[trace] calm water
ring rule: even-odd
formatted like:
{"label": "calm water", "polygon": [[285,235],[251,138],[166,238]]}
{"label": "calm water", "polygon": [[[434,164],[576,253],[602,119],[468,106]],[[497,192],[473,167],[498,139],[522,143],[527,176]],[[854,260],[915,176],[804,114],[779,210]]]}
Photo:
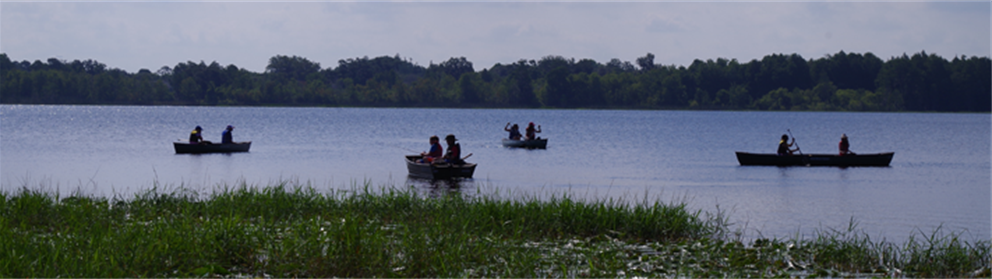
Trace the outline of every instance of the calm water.
{"label": "calm water", "polygon": [[[819,229],[845,229],[853,217],[859,228],[876,238],[903,240],[913,232],[931,233],[935,228],[963,233],[964,239],[990,239],[992,128],[989,114],[649,111],[456,109],[283,108],[153,107],[105,106],[1,106],[0,114],[0,188],[10,192],[25,186],[68,194],[77,192],[89,195],[128,195],[152,187],[189,187],[205,192],[243,182],[259,186],[287,180],[308,183],[319,189],[349,189],[368,182],[375,186],[412,187],[429,191],[495,192],[535,196],[567,193],[575,197],[591,199],[617,198],[632,201],[686,201],[692,208],[715,213],[718,207],[730,214],[731,220],[751,236],[786,237]],[[779,137],[791,129],[804,153],[834,153],[841,133],[849,135],[853,151],[861,153],[896,152],[891,166],[879,168],[741,167],[733,151],[774,152]],[[467,160],[479,164],[474,179],[451,185],[408,178],[402,155],[428,150],[428,136],[456,134],[465,154],[474,154]],[[251,152],[232,154],[176,155],[170,142],[186,138],[193,126],[203,126],[206,140],[219,141],[223,126],[234,125],[235,141],[253,141]],[[524,125],[531,121],[541,125],[549,141],[547,150],[506,149],[499,144],[507,121]]]}

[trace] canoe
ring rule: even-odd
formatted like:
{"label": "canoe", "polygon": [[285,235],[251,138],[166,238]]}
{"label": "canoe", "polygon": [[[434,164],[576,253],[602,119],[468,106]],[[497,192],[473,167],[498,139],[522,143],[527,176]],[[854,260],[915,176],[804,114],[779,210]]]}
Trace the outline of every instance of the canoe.
{"label": "canoe", "polygon": [[870,154],[862,154],[841,156],[837,154],[797,154],[789,156],[780,156],[776,154],[761,154],[742,152],[736,152],[737,159],[742,166],[750,166],[754,165],[765,166],[837,166],[841,167],[856,166],[889,166],[894,154],[893,152]]}
{"label": "canoe", "polygon": [[544,138],[541,138],[533,140],[520,140],[502,139],[502,145],[505,147],[526,148],[533,149],[546,149],[548,139]]}
{"label": "canoe", "polygon": [[442,179],[465,178],[471,178],[477,165],[473,163],[458,164],[442,163],[436,163],[432,164],[428,163],[417,163],[423,157],[420,155],[407,155],[405,156],[409,174],[410,176],[429,179]]}
{"label": "canoe", "polygon": [[252,142],[248,141],[246,142],[238,142],[230,144],[193,144],[186,142],[174,142],[174,146],[176,154],[184,154],[191,153],[195,154],[206,153],[221,153],[244,152],[248,152]]}

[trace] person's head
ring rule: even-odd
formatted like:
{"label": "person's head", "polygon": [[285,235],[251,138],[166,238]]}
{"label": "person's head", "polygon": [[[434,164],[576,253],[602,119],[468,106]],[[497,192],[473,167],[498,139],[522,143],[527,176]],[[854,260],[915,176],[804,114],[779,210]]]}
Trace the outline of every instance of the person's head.
{"label": "person's head", "polygon": [[513,124],[511,128],[512,129],[516,130],[520,128],[519,127],[517,124]]}
{"label": "person's head", "polygon": [[202,130],[201,126],[196,126],[194,130],[197,131],[202,131]]}
{"label": "person's head", "polygon": [[453,134],[450,134],[446,136],[445,139],[448,144],[452,144],[457,140]]}
{"label": "person's head", "polygon": [[847,138],[846,134],[842,134],[841,139],[843,140],[847,140]]}
{"label": "person's head", "polygon": [[435,135],[434,135],[429,138],[429,140],[430,144],[434,144],[439,143],[439,137]]}
{"label": "person's head", "polygon": [[783,141],[787,141],[789,137],[788,136],[788,135],[783,134],[781,138]]}
{"label": "person's head", "polygon": [[534,127],[535,124],[532,122],[531,121],[528,125],[528,127]]}
{"label": "person's head", "polygon": [[226,128],[226,130],[230,131],[234,129],[234,127],[230,125],[229,124]]}

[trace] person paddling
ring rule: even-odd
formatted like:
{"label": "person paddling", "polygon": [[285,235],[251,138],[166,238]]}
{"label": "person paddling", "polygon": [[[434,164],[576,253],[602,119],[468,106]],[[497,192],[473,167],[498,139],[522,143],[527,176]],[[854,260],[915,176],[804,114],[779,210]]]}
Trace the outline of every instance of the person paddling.
{"label": "person paddling", "polygon": [[435,160],[443,156],[443,149],[439,143],[439,137],[435,135],[429,138],[429,142],[431,146],[430,151],[421,153],[422,159],[418,162],[425,163],[431,163]]}
{"label": "person paddling", "polygon": [[457,140],[453,134],[448,134],[445,139],[448,145],[447,152],[443,158],[446,162],[454,164],[464,164],[461,158],[461,154],[460,145],[456,142]]}
{"label": "person paddling", "polygon": [[505,131],[509,132],[508,139],[513,140],[519,140],[523,137],[519,131],[519,127],[517,124],[513,124],[511,128],[509,121],[504,128]]}
{"label": "person paddling", "polygon": [[196,126],[189,136],[189,142],[192,144],[210,144],[212,143],[208,141],[204,141],[202,137],[202,129],[200,126]]}
{"label": "person paddling", "polygon": [[794,150],[790,148],[795,144],[795,138],[792,139],[792,143],[788,143],[789,137],[790,136],[783,134],[781,138],[777,152],[778,155],[781,156],[791,155],[796,151],[798,151],[798,148]]}
{"label": "person paddling", "polygon": [[536,136],[536,133],[541,133],[541,126],[537,124],[537,128],[535,130],[535,124],[531,121],[526,129],[526,135],[525,139],[528,140],[532,140],[538,139],[540,138]]}

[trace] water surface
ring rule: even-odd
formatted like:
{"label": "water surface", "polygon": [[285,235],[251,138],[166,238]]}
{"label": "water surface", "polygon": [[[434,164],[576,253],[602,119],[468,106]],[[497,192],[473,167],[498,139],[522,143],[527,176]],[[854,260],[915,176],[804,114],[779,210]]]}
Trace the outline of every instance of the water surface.
{"label": "water surface", "polygon": [[[379,186],[470,192],[497,192],[539,196],[554,193],[589,199],[622,199],[633,202],[686,201],[691,207],[708,212],[725,211],[739,227],[754,235],[780,238],[827,228],[845,229],[852,220],[872,236],[901,240],[915,232],[929,233],[939,227],[947,231],[963,232],[966,239],[991,239],[990,116],[986,114],[795,112],[631,111],[591,110],[316,108],[78,106],[1,105],[0,110],[0,188],[9,192],[23,187],[42,188],[67,195],[75,192],[91,195],[128,195],[153,187],[187,187],[207,192],[240,182],[263,186],[291,179],[321,189],[348,189],[367,183]],[[773,153],[780,136],[791,131],[803,153],[835,153],[841,133],[849,135],[853,151],[861,153],[896,152],[890,167],[841,168],[829,167],[743,167],[735,160],[734,151]],[[428,150],[428,136],[455,134],[470,162],[479,163],[474,179],[452,185],[407,178],[403,155]],[[219,141],[223,127],[233,124],[235,140],[254,142],[249,153],[189,155],[175,154],[171,142],[185,138],[195,125],[203,126],[206,140]],[[523,125],[532,121],[542,126],[541,136],[549,139],[547,150],[506,149],[499,144],[507,121]]]}

